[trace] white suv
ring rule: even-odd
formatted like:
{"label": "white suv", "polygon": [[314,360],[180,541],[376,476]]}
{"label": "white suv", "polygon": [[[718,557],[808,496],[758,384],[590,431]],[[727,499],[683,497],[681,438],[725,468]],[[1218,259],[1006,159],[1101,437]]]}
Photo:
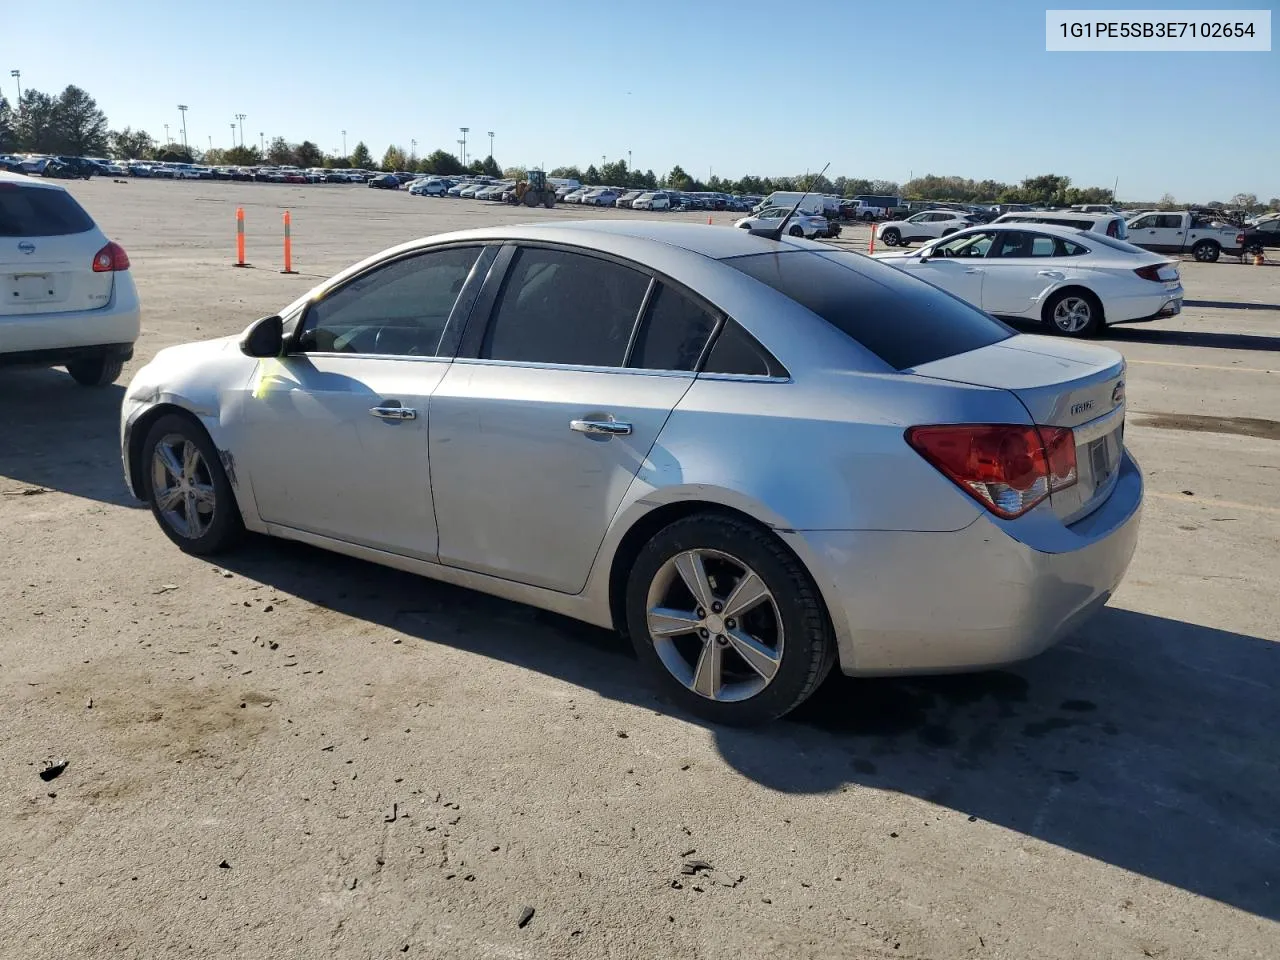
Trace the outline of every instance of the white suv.
{"label": "white suv", "polygon": [[902,220],[883,223],[876,228],[876,237],[887,246],[909,245],[914,242],[931,240],[946,236],[958,230],[968,228],[980,222],[980,217],[962,211],[941,209],[921,212]]}
{"label": "white suv", "polygon": [[104,235],[92,218],[63,186],[0,172],[0,365],[63,365],[79,384],[102,387],[116,380],[140,333],[140,306],[125,250]]}

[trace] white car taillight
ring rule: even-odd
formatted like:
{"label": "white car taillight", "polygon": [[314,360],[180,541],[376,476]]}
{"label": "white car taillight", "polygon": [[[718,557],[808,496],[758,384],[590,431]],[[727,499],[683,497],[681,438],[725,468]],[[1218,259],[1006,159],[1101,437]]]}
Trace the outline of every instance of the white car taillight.
{"label": "white car taillight", "polygon": [[108,272],[125,271],[130,268],[130,262],[126,252],[121,246],[113,241],[109,242],[95,254],[92,263],[92,272]]}

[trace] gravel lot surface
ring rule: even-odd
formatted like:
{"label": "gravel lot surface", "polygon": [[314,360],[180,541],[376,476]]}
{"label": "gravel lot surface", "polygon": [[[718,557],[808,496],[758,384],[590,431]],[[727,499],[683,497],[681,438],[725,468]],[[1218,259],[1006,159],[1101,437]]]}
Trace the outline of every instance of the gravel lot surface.
{"label": "gravel lot surface", "polygon": [[[451,229],[530,219],[629,216],[628,211],[522,210],[349,187],[103,180],[70,187],[129,254],[145,308],[143,339],[120,384],[97,392],[77,387],[62,370],[0,370],[0,685],[6,725],[0,763],[0,957],[469,958],[1175,958],[1280,957],[1280,267],[1184,263],[1187,311],[1177,319],[1114,330],[1108,340],[1130,359],[1128,442],[1147,474],[1149,492],[1138,555],[1111,605],[1074,637],[1034,661],[997,673],[906,681],[832,679],[802,711],[764,731],[714,730],[675,713],[644,682],[626,645],[615,636],[481,595],[288,543],[254,539],[216,564],[179,553],[123,487],[118,456],[118,405],[130,372],[164,346],[238,331],[343,266],[404,239]],[[232,270],[235,206],[246,208],[251,270]],[[279,274],[282,210],[292,210],[296,277]],[[69,761],[54,780],[38,776],[43,761]],[[867,230],[857,227],[840,243],[864,248]]]}

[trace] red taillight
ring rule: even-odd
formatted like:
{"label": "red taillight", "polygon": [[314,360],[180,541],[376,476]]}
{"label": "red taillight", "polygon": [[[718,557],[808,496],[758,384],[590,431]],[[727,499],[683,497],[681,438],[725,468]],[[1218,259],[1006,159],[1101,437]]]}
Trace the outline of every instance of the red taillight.
{"label": "red taillight", "polygon": [[113,241],[109,242],[95,254],[92,264],[93,272],[105,272],[124,271],[129,269],[130,262],[126,252],[121,246]]}
{"label": "red taillight", "polygon": [[1143,279],[1155,282],[1163,282],[1163,278],[1158,274],[1164,264],[1157,264],[1137,268],[1133,271],[1137,276]]}
{"label": "red taillight", "polygon": [[1015,425],[962,425],[915,426],[906,431],[906,441],[937,469],[998,516],[1009,519],[1021,516],[1053,493],[1070,487],[1078,481],[1074,435],[1070,428],[1042,427]]}
{"label": "red taillight", "polygon": [[1243,247],[1244,243],[1244,238],[1245,236],[1243,232],[1236,234],[1235,245],[1237,247]]}

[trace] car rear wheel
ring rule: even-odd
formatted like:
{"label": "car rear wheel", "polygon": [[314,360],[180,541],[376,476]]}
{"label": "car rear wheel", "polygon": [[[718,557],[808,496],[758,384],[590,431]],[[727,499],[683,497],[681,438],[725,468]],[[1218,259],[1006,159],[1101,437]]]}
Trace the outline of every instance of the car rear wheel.
{"label": "car rear wheel", "polygon": [[1195,259],[1200,262],[1215,262],[1219,259],[1220,253],[1220,249],[1219,245],[1211,241],[1200,241],[1192,247],[1192,252]]}
{"label": "car rear wheel", "polygon": [[804,235],[804,231],[802,227],[797,225],[789,227],[788,235],[795,237],[801,237]]}
{"label": "car rear wheel", "polygon": [[1103,319],[1103,312],[1101,304],[1092,294],[1081,290],[1066,290],[1053,295],[1047,302],[1044,308],[1044,317],[1052,326],[1055,332],[1072,337],[1089,337],[1095,335],[1101,327]]}
{"label": "car rear wheel", "polygon": [[658,677],[663,688],[684,708],[715,723],[750,725],[771,721],[789,712],[811,695],[835,663],[835,640],[823,603],[807,571],[773,534],[737,517],[699,513],[663,528],[643,547],[629,574],[626,598],[626,626],[639,657]]}
{"label": "car rear wheel", "polygon": [[898,246],[901,241],[901,232],[896,228],[888,228],[882,232],[880,239],[889,247]]}
{"label": "car rear wheel", "polygon": [[189,418],[175,413],[159,418],[149,431],[143,445],[141,464],[145,495],[158,522],[168,537],[184,551],[202,555],[212,554],[230,547],[243,535],[244,529],[234,494],[214,445],[204,430]]}
{"label": "car rear wheel", "polygon": [[118,378],[123,368],[124,360],[118,356],[104,354],[96,356],[73,360],[66,364],[67,371],[75,381],[82,386],[101,387],[111,384]]}

